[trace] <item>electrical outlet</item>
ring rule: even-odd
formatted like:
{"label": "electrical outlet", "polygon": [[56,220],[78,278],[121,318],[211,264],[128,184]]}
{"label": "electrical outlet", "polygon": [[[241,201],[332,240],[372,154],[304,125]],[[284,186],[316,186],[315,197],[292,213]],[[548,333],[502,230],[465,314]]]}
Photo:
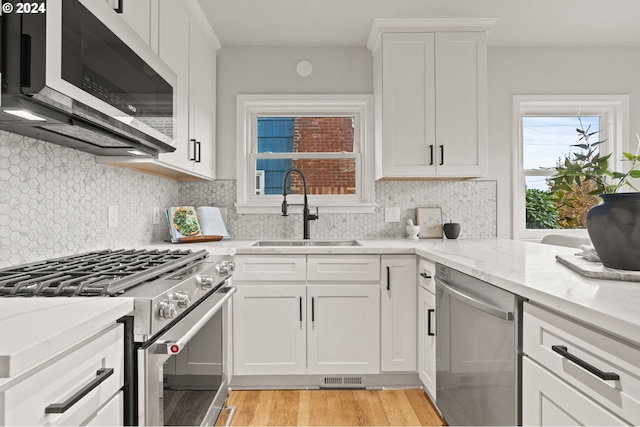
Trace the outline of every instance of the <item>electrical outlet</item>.
{"label": "electrical outlet", "polygon": [[116,205],[109,205],[108,208],[108,227],[111,228],[117,228],[118,226],[118,206]]}
{"label": "electrical outlet", "polygon": [[400,211],[399,207],[385,207],[385,222],[391,223],[392,222],[399,222],[400,220]]}
{"label": "electrical outlet", "polygon": [[153,207],[153,211],[152,224],[156,225],[159,224],[160,224],[160,208],[158,207]]}

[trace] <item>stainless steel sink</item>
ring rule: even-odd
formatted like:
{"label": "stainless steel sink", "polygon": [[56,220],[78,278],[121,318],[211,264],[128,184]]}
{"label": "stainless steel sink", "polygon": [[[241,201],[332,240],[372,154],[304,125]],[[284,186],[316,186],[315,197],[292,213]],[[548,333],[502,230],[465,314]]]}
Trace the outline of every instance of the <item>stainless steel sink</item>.
{"label": "stainless steel sink", "polygon": [[342,240],[328,241],[318,240],[274,240],[272,241],[262,240],[253,244],[252,246],[259,246],[263,247],[276,246],[291,246],[295,247],[314,246],[360,246],[358,242],[354,240]]}

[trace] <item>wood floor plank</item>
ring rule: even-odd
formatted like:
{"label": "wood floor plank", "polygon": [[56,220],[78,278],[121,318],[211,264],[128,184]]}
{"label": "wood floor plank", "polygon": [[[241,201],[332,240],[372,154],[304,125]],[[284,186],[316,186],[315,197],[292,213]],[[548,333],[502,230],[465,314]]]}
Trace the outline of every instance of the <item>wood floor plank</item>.
{"label": "wood floor plank", "polygon": [[438,425],[440,426],[445,424],[438,414],[433,404],[423,390],[419,389],[406,389],[405,393],[421,425],[434,426]]}
{"label": "wood floor plank", "polygon": [[237,410],[231,425],[236,426],[258,425],[263,426],[373,426],[444,425],[422,389],[414,390],[286,390],[230,391],[227,405],[236,406]]}

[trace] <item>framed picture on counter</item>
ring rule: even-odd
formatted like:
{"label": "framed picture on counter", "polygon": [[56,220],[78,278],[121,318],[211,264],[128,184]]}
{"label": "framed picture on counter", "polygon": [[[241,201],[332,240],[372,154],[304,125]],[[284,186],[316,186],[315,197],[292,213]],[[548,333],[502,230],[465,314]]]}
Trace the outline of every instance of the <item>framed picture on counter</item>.
{"label": "framed picture on counter", "polygon": [[420,238],[443,238],[442,212],[440,207],[416,207],[416,222],[420,227],[420,232],[418,236]]}

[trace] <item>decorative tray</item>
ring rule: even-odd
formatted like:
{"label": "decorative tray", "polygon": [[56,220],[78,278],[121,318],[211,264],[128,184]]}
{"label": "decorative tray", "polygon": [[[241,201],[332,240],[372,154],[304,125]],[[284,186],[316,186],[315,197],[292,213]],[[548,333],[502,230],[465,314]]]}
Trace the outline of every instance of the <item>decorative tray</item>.
{"label": "decorative tray", "polygon": [[600,262],[595,262],[589,261],[579,256],[570,256],[556,255],[556,260],[569,268],[586,277],[596,279],[627,281],[640,282],[640,271],[631,271],[607,268]]}

